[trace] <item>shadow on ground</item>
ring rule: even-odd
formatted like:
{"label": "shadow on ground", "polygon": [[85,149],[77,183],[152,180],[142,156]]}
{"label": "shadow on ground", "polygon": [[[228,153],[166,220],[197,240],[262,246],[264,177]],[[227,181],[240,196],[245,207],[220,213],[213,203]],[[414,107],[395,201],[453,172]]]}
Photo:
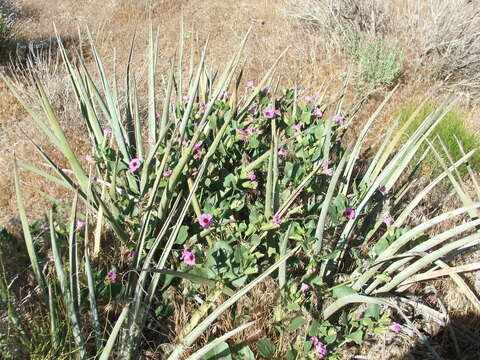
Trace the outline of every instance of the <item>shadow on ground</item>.
{"label": "shadow on ground", "polygon": [[[416,343],[407,355],[402,358],[402,360],[428,360],[432,359],[443,360],[480,360],[480,323],[476,319],[468,318],[457,318],[441,328],[434,336],[426,337],[422,340]],[[423,328],[418,330],[423,333]]]}

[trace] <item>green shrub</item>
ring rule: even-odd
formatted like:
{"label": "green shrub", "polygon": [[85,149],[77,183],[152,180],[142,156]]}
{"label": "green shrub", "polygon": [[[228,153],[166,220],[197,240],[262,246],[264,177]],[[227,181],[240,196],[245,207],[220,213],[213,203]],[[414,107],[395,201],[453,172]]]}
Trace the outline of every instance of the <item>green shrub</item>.
{"label": "green shrub", "polygon": [[[434,143],[439,153],[443,155],[445,162],[449,165],[449,161],[444,152],[441,146],[438,142],[438,138],[442,139],[449,154],[454,161],[460,159],[464,154],[459,146],[459,141],[461,144],[465,153],[480,147],[480,137],[469,129],[466,124],[466,114],[458,110],[451,110],[445,116],[435,129],[430,136],[430,141]],[[423,174],[430,177],[438,176],[443,170],[433,153],[430,151],[423,161],[422,168]],[[425,105],[418,113],[414,120],[409,126],[406,134],[411,135],[420,126],[427,117],[435,111],[437,107],[434,105]],[[414,113],[415,109],[412,104],[401,111],[399,118],[401,123],[405,123],[410,116]],[[476,152],[469,160],[470,165],[476,172],[480,171],[480,153]],[[416,160],[419,160],[421,155],[428,149],[428,145],[424,144],[420,149]],[[464,167],[458,169],[462,175],[466,175],[467,169]]]}
{"label": "green shrub", "polygon": [[[39,147],[35,149],[51,167],[39,168],[13,159],[13,172],[21,223],[39,299],[35,315],[49,325],[50,351],[65,355],[69,349],[76,358],[138,359],[143,337],[150,329],[156,334],[171,335],[169,316],[175,307],[172,291],[182,295],[182,301],[192,304],[201,303],[187,316],[188,322],[160,356],[169,360],[177,360],[196,350],[189,359],[212,358],[218,354],[286,359],[341,358],[337,350],[345,343],[360,344],[370,334],[388,331],[391,315],[403,298],[383,296],[396,290],[407,279],[474,240],[465,234],[480,223],[477,219],[429,238],[428,229],[453,217],[472,213],[480,206],[469,204],[411,227],[407,223],[412,211],[434,189],[434,185],[403,201],[396,202],[411,161],[443,116],[442,111],[426,118],[421,127],[404,145],[400,144],[402,132],[389,131],[378,153],[365,164],[360,153],[377,113],[369,117],[352,147],[344,148],[345,123],[343,98],[328,106],[310,97],[300,98],[296,90],[271,88],[274,64],[263,79],[242,89],[239,67],[241,47],[232,56],[222,75],[211,77],[205,66],[206,47],[197,66],[183,73],[183,31],[179,54],[167,78],[166,91],[158,91],[156,75],[157,47],[151,28],[147,67],[147,99],[141,103],[129,59],[122,92],[109,77],[92,41],[99,82],[79,60],[76,68],[59,43],[91,144],[91,154],[79,154],[72,149],[39,79],[33,79],[43,112],[35,112],[11,81],[2,77],[64,159],[68,172]],[[75,194],[67,223],[50,213],[43,227],[29,225],[20,184],[19,167],[41,176]],[[248,292],[268,277],[274,278],[267,292],[276,294],[268,324],[275,338],[266,337],[253,344],[239,344],[230,339],[256,323],[247,310],[239,314],[231,307],[240,300],[247,309],[253,301]],[[41,347],[25,333],[39,331],[29,322],[18,322],[22,315],[10,310],[7,317],[14,333],[28,352]],[[236,327],[222,338],[211,326],[227,311]],[[2,308],[14,309],[15,297],[6,290],[7,279],[0,273]],[[100,242],[105,223],[110,231],[109,248]],[[203,336],[212,341],[201,348],[195,345]],[[44,231],[44,247],[37,240],[38,231]],[[126,260],[118,249],[131,250]],[[423,234],[426,239],[421,244],[414,243]],[[147,115],[141,113],[142,105],[147,107]],[[156,103],[162,93],[162,103]]]}
{"label": "green shrub", "polygon": [[373,91],[382,88],[388,88],[395,84],[402,71],[401,58],[401,53],[397,46],[397,42],[392,39],[368,35],[351,31],[346,33],[344,41],[347,49],[355,59],[356,67],[357,86],[363,91]]}

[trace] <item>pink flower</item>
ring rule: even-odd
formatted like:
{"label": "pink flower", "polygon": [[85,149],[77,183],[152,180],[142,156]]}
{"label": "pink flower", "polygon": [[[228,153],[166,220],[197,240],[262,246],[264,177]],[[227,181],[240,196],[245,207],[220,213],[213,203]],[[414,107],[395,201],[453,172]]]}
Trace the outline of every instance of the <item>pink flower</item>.
{"label": "pink flower", "polygon": [[269,88],[270,87],[266,86],[261,89],[261,90],[264,94],[268,94],[269,90]]}
{"label": "pink flower", "polygon": [[318,118],[322,118],[323,117],[323,113],[320,108],[315,108],[313,111],[313,113],[314,117]]}
{"label": "pink flower", "polygon": [[46,223],[42,223],[41,225],[40,223],[40,230],[45,231],[48,227]]}
{"label": "pink flower", "polygon": [[194,145],[192,149],[194,151],[196,151],[200,149],[203,143],[203,141],[200,141],[195,144]]}
{"label": "pink flower", "polygon": [[295,124],[291,127],[297,132],[301,132],[302,125],[300,124]]}
{"label": "pink flower", "polygon": [[254,84],[254,80],[251,80],[247,82],[246,85],[246,89],[248,89],[253,88]]}
{"label": "pink flower", "polygon": [[141,163],[139,159],[137,158],[135,158],[131,160],[129,164],[129,169],[131,172],[135,172],[141,165]]}
{"label": "pink flower", "polygon": [[324,344],[320,342],[316,345],[316,352],[319,359],[323,359],[327,356],[328,352],[328,351]]}
{"label": "pink flower", "polygon": [[272,220],[274,224],[279,225],[282,223],[282,219],[280,215],[278,214],[274,215],[274,216]]}
{"label": "pink flower", "polygon": [[161,119],[161,114],[159,113],[158,112],[155,116],[156,119],[159,120]]}
{"label": "pink flower", "polygon": [[387,192],[386,187],[384,186],[380,186],[382,187],[378,188],[378,190],[381,194],[385,196]]}
{"label": "pink flower", "polygon": [[282,156],[286,156],[288,153],[284,148],[280,148],[278,151],[278,155]]}
{"label": "pink flower", "polygon": [[257,180],[255,179],[257,178],[255,173],[252,169],[252,171],[249,171],[247,175],[248,178],[253,181],[253,180]]}
{"label": "pink flower", "polygon": [[315,347],[316,352],[319,359],[324,359],[328,353],[328,351],[323,343],[319,341],[317,337],[315,336],[314,336],[310,338],[310,340]]}
{"label": "pink flower", "polygon": [[206,109],[206,105],[204,103],[200,103],[199,106],[200,111],[203,113]]}
{"label": "pink flower", "polygon": [[392,225],[394,222],[394,218],[390,215],[388,215],[388,216],[384,218],[383,222],[388,226]]}
{"label": "pink flower", "polygon": [[181,260],[182,260],[188,265],[194,265],[196,260],[195,256],[192,252],[187,249],[185,249],[182,251]]}
{"label": "pink flower", "polygon": [[185,95],[181,98],[185,101],[187,101],[191,98],[190,97],[189,95]]}
{"label": "pink flower", "polygon": [[328,168],[323,172],[327,175],[330,176],[330,177],[334,175],[334,171],[333,168]]}
{"label": "pink flower", "polygon": [[390,330],[396,333],[400,332],[401,328],[402,328],[401,325],[395,322],[392,322],[390,326],[389,327]]}
{"label": "pink flower", "polygon": [[251,105],[250,105],[248,109],[248,113],[253,114],[255,114],[256,110],[256,106],[253,104]]}
{"label": "pink flower", "polygon": [[356,216],[356,213],[354,209],[350,207],[347,207],[344,212],[345,217],[351,220],[352,218],[353,220]]}
{"label": "pink flower", "polygon": [[251,134],[255,133],[257,129],[256,128],[255,126],[251,125],[249,125],[245,130],[246,134],[250,135]]}
{"label": "pink flower", "polygon": [[117,280],[117,273],[114,271],[110,271],[107,273],[106,280],[106,281],[112,284],[116,282]]}
{"label": "pink flower", "polygon": [[300,291],[303,293],[304,293],[309,289],[309,285],[305,283],[301,283]]}
{"label": "pink flower", "polygon": [[339,126],[343,126],[344,124],[344,118],[342,116],[335,114],[334,116],[333,114],[332,120]]}
{"label": "pink flower", "polygon": [[314,98],[310,96],[305,96],[305,100],[309,103],[315,103],[315,98]]}
{"label": "pink flower", "polygon": [[105,137],[111,134],[112,132],[113,131],[109,128],[107,128],[103,130],[103,134]]}
{"label": "pink flower", "polygon": [[276,114],[275,115],[275,110],[269,109],[264,109],[263,112],[263,116],[268,119],[274,118]]}
{"label": "pink flower", "polygon": [[167,178],[171,176],[173,172],[173,170],[169,169],[170,170],[166,170],[163,175]]}
{"label": "pink flower", "polygon": [[275,109],[277,110],[274,110],[275,115],[277,116],[281,116],[282,114],[280,110],[279,109]]}
{"label": "pink flower", "polygon": [[212,215],[208,213],[203,213],[205,214],[200,215],[199,220],[200,226],[204,228],[205,229],[210,227],[213,223],[213,217]]}
{"label": "pink flower", "polygon": [[81,220],[77,220],[76,222],[76,226],[77,230],[78,230],[84,227],[86,223],[85,222]]}
{"label": "pink flower", "polygon": [[229,91],[226,90],[224,91],[220,94],[220,99],[224,101],[227,100],[230,94]]}
{"label": "pink flower", "polygon": [[92,164],[95,164],[95,159],[90,155],[86,155],[85,159],[88,163]]}

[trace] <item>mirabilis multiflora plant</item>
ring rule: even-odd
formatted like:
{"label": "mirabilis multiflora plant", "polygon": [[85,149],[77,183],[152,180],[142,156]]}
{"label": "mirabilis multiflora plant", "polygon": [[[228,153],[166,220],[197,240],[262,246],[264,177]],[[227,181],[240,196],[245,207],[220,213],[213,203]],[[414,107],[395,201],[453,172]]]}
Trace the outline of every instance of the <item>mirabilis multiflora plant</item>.
{"label": "mirabilis multiflora plant", "polygon": [[[33,79],[45,114],[35,112],[9,80],[3,77],[47,137],[66,158],[71,169],[61,169],[38,145],[34,147],[46,161],[47,169],[37,169],[14,159],[17,196],[29,257],[51,321],[52,344],[60,348],[74,344],[78,357],[131,359],[139,356],[141,339],[154,305],[168,307],[170,288],[205,299],[163,357],[171,360],[181,358],[223,313],[267,277],[276,277],[282,298],[275,306],[273,323],[280,339],[295,336],[294,343],[265,339],[241,347],[242,355],[254,359],[252,349],[264,357],[337,359],[336,348],[349,340],[359,343],[368,332],[391,328],[387,307],[397,308],[397,303],[387,296],[418,272],[434,265],[444,266],[443,258],[479,239],[477,233],[459,237],[480,224],[475,211],[480,205],[472,202],[459,186],[455,187],[465,206],[435,217],[409,229],[408,216],[439,182],[447,176],[455,185],[459,184],[452,171],[467,161],[473,151],[446,167],[444,172],[407,201],[401,200],[410,183],[405,175],[416,152],[450,107],[435,111],[402,146],[400,139],[409,122],[399,130],[393,124],[364,172],[358,173],[357,164],[370,127],[394,91],[368,120],[353,145],[345,148],[341,138],[356,114],[344,107],[344,89],[333,104],[325,104],[325,97],[300,96],[296,89],[279,90],[272,80],[276,61],[263,79],[243,85],[238,67],[243,41],[221,74],[211,77],[205,66],[206,46],[202,49],[198,65],[186,74],[182,72],[184,46],[182,30],[178,57],[172,65],[164,91],[159,91],[156,77],[157,45],[150,28],[148,55],[148,114],[143,116],[131,65],[133,49],[127,65],[123,99],[115,79],[110,79],[92,41],[92,49],[100,81],[96,83],[80,57],[74,65],[60,43],[60,49],[92,144],[91,154],[75,154],[37,77]],[[40,267],[40,255],[31,237],[18,178],[18,166],[38,174],[75,193],[68,230],[68,257],[57,247],[58,227],[51,214],[48,221],[55,267]],[[116,300],[124,304],[111,330],[106,330],[104,315],[99,309],[111,300],[98,292],[91,256],[102,257],[101,233],[106,226],[112,229],[114,243],[131,248],[131,260],[124,269],[111,270],[100,281],[116,288]],[[256,323],[247,321],[188,356],[196,360],[220,348],[235,355],[236,350],[226,341]],[[429,238],[428,229],[454,216],[470,215],[473,220]],[[57,323],[64,313],[71,330],[66,337]],[[66,313],[60,312],[52,294],[58,287]],[[85,232],[76,230],[77,216],[85,217]],[[469,292],[461,278],[454,278],[463,291]],[[85,205],[86,214],[78,214],[78,201]],[[428,240],[417,242],[418,236],[427,234]],[[227,299],[219,305],[215,305],[222,295]],[[194,63],[193,46],[190,63]],[[469,298],[478,305],[471,293]]]}

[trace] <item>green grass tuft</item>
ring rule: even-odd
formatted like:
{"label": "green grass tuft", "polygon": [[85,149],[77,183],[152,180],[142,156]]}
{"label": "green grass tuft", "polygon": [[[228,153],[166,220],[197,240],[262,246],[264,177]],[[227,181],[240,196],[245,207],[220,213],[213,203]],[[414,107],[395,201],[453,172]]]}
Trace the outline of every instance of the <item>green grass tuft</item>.
{"label": "green grass tuft", "polygon": [[[466,126],[466,122],[467,114],[459,110],[453,110],[447,113],[447,114],[434,130],[430,136],[430,140],[435,146],[437,150],[443,157],[447,164],[449,164],[448,160],[438,141],[436,141],[438,135],[443,141],[447,149],[454,161],[459,159],[463,156],[462,152],[457,143],[456,136],[463,146],[465,152],[467,153],[475,148],[480,147],[480,137]],[[422,167],[422,174],[432,177],[439,175],[443,170],[433,153],[429,152],[424,161]],[[409,137],[436,108],[436,105],[430,104],[421,109],[418,115],[407,131]],[[415,110],[415,106],[409,105],[400,112],[400,124],[405,123]],[[471,158],[469,163],[473,170],[480,170],[480,152],[476,152]],[[417,158],[419,161],[421,155],[427,150],[428,145],[424,144],[418,153]],[[467,170],[466,166],[459,167],[459,172],[463,175],[467,175]]]}

